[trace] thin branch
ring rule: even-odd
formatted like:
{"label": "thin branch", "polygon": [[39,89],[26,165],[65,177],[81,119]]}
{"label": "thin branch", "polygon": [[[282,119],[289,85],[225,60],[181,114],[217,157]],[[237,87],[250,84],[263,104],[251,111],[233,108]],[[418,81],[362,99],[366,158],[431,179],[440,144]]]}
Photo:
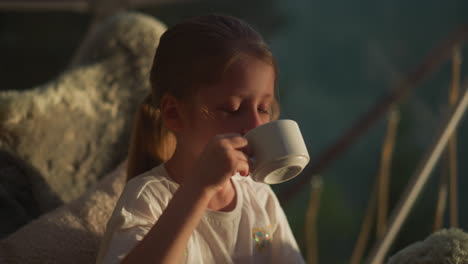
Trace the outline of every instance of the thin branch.
{"label": "thin branch", "polygon": [[468,37],[468,26],[464,26],[450,35],[443,43],[432,50],[415,70],[407,75],[406,79],[390,93],[382,96],[363,114],[332,144],[327,148],[316,158],[312,158],[312,162],[305,169],[301,177],[296,177],[291,186],[278,194],[280,201],[285,204],[296,194],[300,192],[313,176],[319,174],[328,166],[348,149],[358,138],[363,136],[371,126],[381,119],[388,110],[396,104],[400,103],[418,86],[444,63],[451,57],[453,49],[456,45],[461,45]]}
{"label": "thin branch", "polygon": [[[0,0],[0,10],[28,11],[59,11],[71,11],[84,13],[89,12],[93,12],[89,1],[85,0],[45,0],[38,1],[28,0]],[[191,2],[196,2],[196,0],[129,0],[127,5],[131,8],[145,8],[154,6],[158,6],[164,4],[184,3]],[[94,3],[91,1],[91,5]]]}
{"label": "thin branch", "polygon": [[83,12],[87,12],[89,9],[88,1],[17,1],[12,0],[8,1],[0,1],[0,10],[28,11],[66,11]]}
{"label": "thin branch", "polygon": [[410,179],[401,198],[398,202],[395,209],[392,213],[388,230],[383,239],[379,240],[371,251],[368,263],[373,264],[378,264],[382,263],[389,249],[411,209],[428,179],[434,167],[441,155],[454,131],[460,122],[468,107],[468,83],[465,83],[463,95],[460,100],[441,125],[434,141],[428,149],[421,161],[417,169]]}

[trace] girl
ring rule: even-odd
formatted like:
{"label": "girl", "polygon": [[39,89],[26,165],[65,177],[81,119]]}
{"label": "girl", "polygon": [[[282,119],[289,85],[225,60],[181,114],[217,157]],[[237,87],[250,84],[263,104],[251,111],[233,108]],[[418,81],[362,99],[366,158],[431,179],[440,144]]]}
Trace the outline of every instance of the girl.
{"label": "girl", "polygon": [[142,104],[137,115],[130,148],[128,168],[128,182],[107,225],[97,262],[106,263],[230,263],[302,263],[303,260],[284,213],[269,185],[255,182],[249,177],[248,142],[241,136],[251,129],[277,118],[279,109],[275,95],[275,86],[277,75],[275,60],[260,35],[244,22],[229,16],[210,15],[191,19],[176,25],[163,34],[156,52],[150,77],[152,89]]}

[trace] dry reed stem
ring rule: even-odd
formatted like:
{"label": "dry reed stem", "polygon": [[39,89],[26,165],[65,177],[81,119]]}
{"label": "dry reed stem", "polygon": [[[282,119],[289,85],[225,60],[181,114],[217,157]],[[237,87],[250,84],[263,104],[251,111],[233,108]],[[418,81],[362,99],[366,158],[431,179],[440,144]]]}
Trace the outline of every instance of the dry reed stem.
{"label": "dry reed stem", "polygon": [[361,263],[362,258],[369,239],[370,232],[372,227],[372,223],[374,222],[376,205],[377,201],[376,195],[378,186],[375,184],[372,191],[371,195],[369,199],[368,206],[366,210],[366,214],[364,218],[356,244],[353,250],[353,253],[351,257],[350,264],[357,264]]}
{"label": "dry reed stem", "polygon": [[[457,184],[457,159],[456,136],[456,131],[449,140],[448,147],[444,154],[443,164],[441,168],[441,174],[435,218],[434,225],[434,231],[440,230],[444,224],[443,220],[447,202],[448,184],[450,179],[450,224],[453,228],[458,226]],[[454,49],[452,60],[452,78],[449,93],[449,105],[452,110],[458,100],[459,94],[460,71],[461,59],[460,49],[457,45]]]}
{"label": "dry reed stem", "polygon": [[448,177],[446,167],[447,169],[446,163],[448,162],[447,155],[444,155],[443,163],[444,163],[441,168],[441,173],[439,189],[438,194],[438,198],[436,208],[434,226],[434,232],[439,230],[442,229],[443,225],[444,212],[445,212],[447,200],[448,186]]}
{"label": "dry reed stem", "polygon": [[377,223],[376,234],[378,239],[382,238],[386,231],[387,226],[388,210],[388,192],[390,177],[391,164],[395,142],[399,120],[399,113],[398,109],[392,109],[389,115],[388,124],[381,155],[381,165],[378,180],[378,195],[377,218]]}
{"label": "dry reed stem", "polygon": [[[458,194],[457,185],[457,159],[456,136],[455,131],[451,139],[450,137],[448,148],[444,155],[444,162],[441,171],[441,179],[438,196],[434,227],[435,232],[443,227],[443,220],[447,202],[448,184],[450,181],[450,224],[453,228],[458,226],[458,204],[457,200]],[[455,47],[454,50],[452,62],[452,77],[451,86],[449,92],[449,104],[452,109],[457,102],[459,95],[460,70],[461,58],[459,47]]]}
{"label": "dry reed stem", "polygon": [[318,264],[318,243],[317,236],[318,238],[317,229],[317,218],[320,205],[320,201],[322,189],[322,184],[320,176],[316,176],[311,182],[311,187],[309,204],[306,217],[306,221],[305,226],[307,242],[307,264]]}
{"label": "dry reed stem", "polygon": [[454,47],[461,45],[465,42],[468,37],[468,25],[465,25],[453,32],[439,45],[432,49],[428,54],[416,68],[415,70],[407,74],[405,78],[388,94],[386,94],[376,100],[372,106],[364,113],[347,129],[340,135],[338,139],[334,142],[315,158],[304,170],[301,177],[290,187],[278,194],[278,197],[284,207],[287,203],[294,195],[299,193],[314,175],[321,173],[331,162],[335,160],[341,155],[360,137],[388,111],[391,107],[404,101],[412,91],[432,74],[438,70],[442,64],[450,58]]}
{"label": "dry reed stem", "polygon": [[388,229],[383,239],[379,240],[371,250],[367,263],[374,264],[378,264],[383,263],[385,257],[389,249],[412,208],[416,201],[433,170],[436,164],[446,148],[450,138],[462,119],[468,108],[468,79],[464,84],[463,88],[464,92],[454,109],[445,116],[442,123],[437,131],[433,142],[428,149],[421,160],[415,172],[410,178],[401,198],[397,203],[395,208],[390,218]]}
{"label": "dry reed stem", "polygon": [[[449,140],[448,151],[449,158],[449,163],[448,165],[450,181],[449,180],[450,188],[450,227],[458,227],[458,200],[457,159],[457,147],[456,130],[453,134]],[[449,100],[450,108],[453,109],[458,101],[459,96],[460,76],[461,56],[461,52],[460,47],[456,46],[454,49],[452,64],[453,69],[452,76],[452,83],[449,96]]]}
{"label": "dry reed stem", "polygon": [[[388,187],[390,171],[390,168],[399,119],[399,111],[393,108],[389,116],[387,124],[387,129],[382,149],[381,158],[381,165],[376,185],[373,188],[366,213],[350,262],[352,264],[357,264],[361,262],[367,244],[374,219],[376,209],[378,210],[377,229],[377,237],[381,238],[386,230],[388,206]],[[376,207],[378,201],[378,207]]]}

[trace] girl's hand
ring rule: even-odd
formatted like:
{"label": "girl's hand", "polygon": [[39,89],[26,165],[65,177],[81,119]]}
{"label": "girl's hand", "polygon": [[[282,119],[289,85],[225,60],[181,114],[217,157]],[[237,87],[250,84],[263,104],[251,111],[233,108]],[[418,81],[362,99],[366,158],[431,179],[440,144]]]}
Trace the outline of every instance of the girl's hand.
{"label": "girl's hand", "polygon": [[249,173],[249,167],[248,158],[242,150],[245,150],[248,144],[247,140],[239,134],[225,134],[215,136],[207,145],[194,166],[194,177],[189,177],[190,186],[198,187],[201,191],[205,191],[212,195],[223,188],[223,187],[234,174],[238,172],[243,176],[247,176]]}

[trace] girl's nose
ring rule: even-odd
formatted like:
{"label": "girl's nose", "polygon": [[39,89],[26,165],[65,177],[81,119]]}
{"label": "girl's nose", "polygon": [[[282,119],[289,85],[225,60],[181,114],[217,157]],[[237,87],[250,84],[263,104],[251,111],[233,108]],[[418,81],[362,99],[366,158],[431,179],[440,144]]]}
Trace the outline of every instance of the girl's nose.
{"label": "girl's nose", "polygon": [[241,132],[242,134],[243,135],[252,129],[262,125],[262,120],[258,112],[256,110],[255,112],[251,112],[246,115],[243,125],[244,126]]}

